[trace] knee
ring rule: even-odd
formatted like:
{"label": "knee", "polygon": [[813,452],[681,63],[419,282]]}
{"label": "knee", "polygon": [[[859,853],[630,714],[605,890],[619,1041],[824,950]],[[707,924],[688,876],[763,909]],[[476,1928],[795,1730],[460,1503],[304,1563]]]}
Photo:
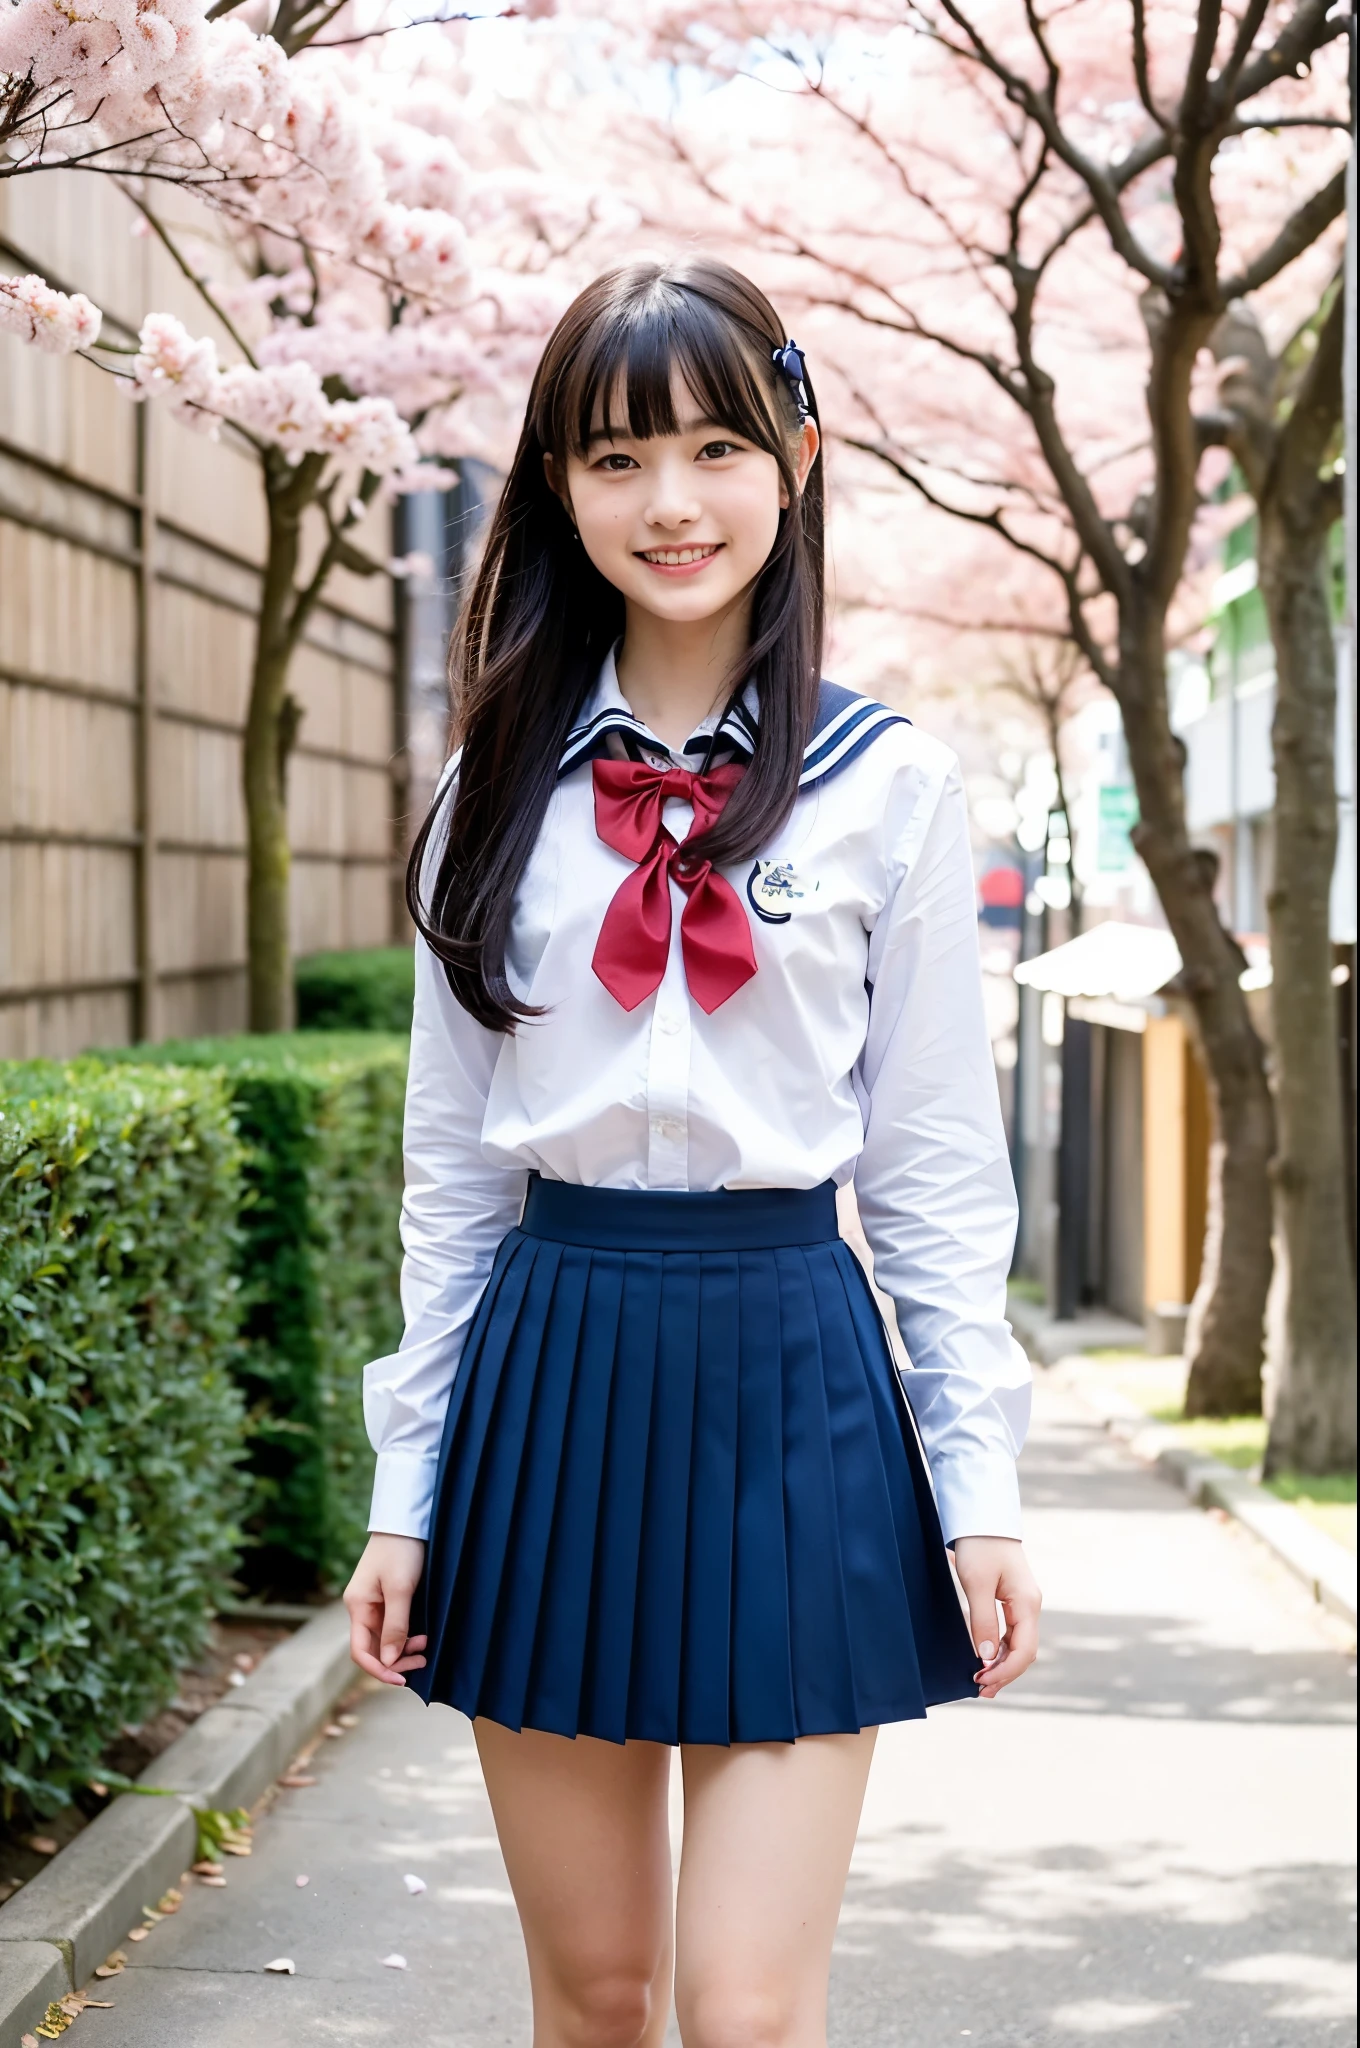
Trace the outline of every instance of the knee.
{"label": "knee", "polygon": [[586,1976],[558,1991],[558,2031],[566,2048],[641,2048],[653,2017],[654,1986],[642,1977],[617,1972]]}
{"label": "knee", "polygon": [[679,2016],[683,2048],[782,2048],[793,2039],[794,2014],[787,1999],[776,1990],[749,1985],[711,1984],[694,1988],[684,1997]]}

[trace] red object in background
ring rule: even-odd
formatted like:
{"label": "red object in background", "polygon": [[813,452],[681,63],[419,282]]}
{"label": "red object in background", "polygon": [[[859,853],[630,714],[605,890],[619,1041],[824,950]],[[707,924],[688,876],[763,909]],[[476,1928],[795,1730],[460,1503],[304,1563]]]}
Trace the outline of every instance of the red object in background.
{"label": "red object in background", "polygon": [[1019,869],[1004,864],[993,868],[982,875],[977,886],[981,904],[991,908],[1019,909],[1023,903],[1025,892],[1024,877]]}

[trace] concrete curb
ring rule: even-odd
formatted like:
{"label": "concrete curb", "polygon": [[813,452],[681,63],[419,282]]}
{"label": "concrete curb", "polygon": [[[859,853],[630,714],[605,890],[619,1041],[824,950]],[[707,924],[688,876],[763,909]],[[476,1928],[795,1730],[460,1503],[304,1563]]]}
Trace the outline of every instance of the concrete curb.
{"label": "concrete curb", "polygon": [[1316,1601],[1355,1628],[1357,1620],[1357,1559],[1293,1508],[1243,1473],[1183,1444],[1173,1428],[1152,1422],[1127,1396],[1093,1382],[1093,1370],[1078,1358],[1061,1360],[1049,1369],[1058,1383],[1068,1388],[1097,1419],[1142,1462],[1153,1466],[1201,1507],[1217,1507],[1244,1526],[1309,1587]]}
{"label": "concrete curb", "polygon": [[253,1676],[207,1712],[144,1773],[141,1782],[167,1789],[178,1796],[163,1798],[127,1794],[117,1799],[37,1876],[0,1909],[0,2048],[20,2048],[21,2037],[41,2020],[48,2004],[85,1984],[94,1970],[192,1861],[196,1837],[192,1808],[248,1806],[265,1791],[356,1676],[349,1654],[349,1620],[339,1604],[319,1611],[297,1634],[271,1651]]}

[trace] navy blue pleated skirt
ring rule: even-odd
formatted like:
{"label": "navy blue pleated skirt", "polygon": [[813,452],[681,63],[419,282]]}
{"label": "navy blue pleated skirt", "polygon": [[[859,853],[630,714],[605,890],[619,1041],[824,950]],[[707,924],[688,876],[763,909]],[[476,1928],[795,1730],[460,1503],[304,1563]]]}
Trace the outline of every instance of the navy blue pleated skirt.
{"label": "navy blue pleated skirt", "polygon": [[418,1626],[429,1634],[426,1666],[407,1680],[417,1695],[514,1728],[673,1744],[783,1741],[921,1717],[929,1705],[973,1695],[975,1658],[951,1577],[929,1481],[882,1324],[861,1267],[837,1234],[834,1188],[702,1194],[600,1190],[532,1179],[522,1223],[504,1239],[466,1344],[445,1423]]}

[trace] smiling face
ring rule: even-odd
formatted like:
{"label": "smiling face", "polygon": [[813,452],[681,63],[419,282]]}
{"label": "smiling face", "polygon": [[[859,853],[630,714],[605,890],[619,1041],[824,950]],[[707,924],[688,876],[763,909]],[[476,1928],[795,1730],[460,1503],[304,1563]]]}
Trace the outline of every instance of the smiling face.
{"label": "smiling face", "polygon": [[[627,601],[661,620],[690,624],[728,611],[746,601],[772,550],[789,493],[777,458],[759,443],[706,414],[677,367],[671,374],[669,394],[673,431],[644,434],[634,431],[626,398],[607,407],[601,392],[585,447],[558,461],[545,457],[548,480],[559,495],[593,564]],[[799,489],[817,450],[817,429],[809,420],[791,454]]]}
{"label": "smiling face", "polygon": [[[680,623],[706,619],[740,602],[750,592],[776,541],[780,512],[789,505],[788,492],[774,454],[708,417],[676,373],[671,386],[676,431],[643,437],[630,432],[626,416],[606,423],[601,405],[584,452],[569,454],[563,469],[549,463],[549,479],[562,497],[590,560],[627,601],[662,619]],[[816,450],[816,428],[808,422],[794,458],[800,486]]]}

